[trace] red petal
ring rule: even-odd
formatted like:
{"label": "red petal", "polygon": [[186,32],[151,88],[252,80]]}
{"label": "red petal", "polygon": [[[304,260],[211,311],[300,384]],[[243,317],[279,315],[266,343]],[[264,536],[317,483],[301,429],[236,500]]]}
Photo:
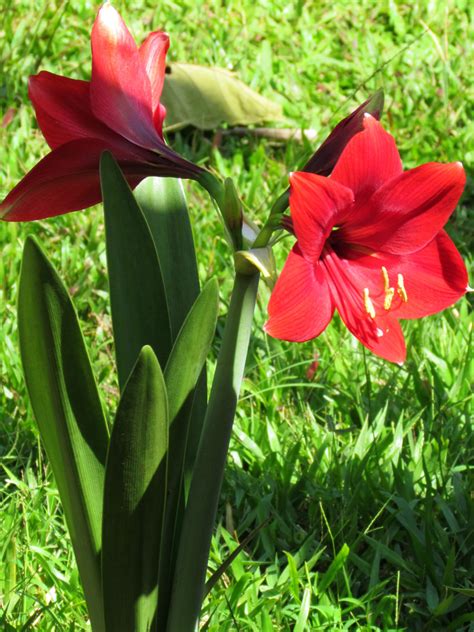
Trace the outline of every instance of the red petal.
{"label": "red petal", "polygon": [[161,136],[163,121],[166,111],[162,105],[160,108],[160,99],[163,87],[166,63],[166,56],[169,46],[169,35],[163,32],[158,31],[150,34],[139,48],[139,54],[150,81],[153,117],[155,127]]}
{"label": "red petal", "polygon": [[92,58],[91,103],[94,114],[102,121],[120,135],[137,144],[150,149],[155,149],[163,144],[153,125],[152,100],[150,82],[136,45],[131,35],[119,14],[109,3],[105,3],[100,9],[92,30]]}
{"label": "red petal", "polygon": [[370,201],[372,221],[364,224],[345,225],[343,238],[349,243],[359,243],[375,250],[396,254],[408,254],[418,251],[429,243],[441,230],[456,207],[465,185],[465,174],[461,163],[442,164],[438,163],[429,163],[408,171],[386,184],[373,195]]}
{"label": "red petal", "polygon": [[[325,270],[333,302],[344,323],[351,332],[355,336],[370,350],[379,356],[390,361],[399,363],[404,361],[406,353],[403,335],[396,319],[383,311],[377,310],[373,317],[368,313],[364,301],[364,285],[357,273],[358,271],[351,260],[341,259],[329,246],[325,249],[321,264]],[[372,292],[369,299],[373,301]]]}
{"label": "red petal", "polygon": [[[361,288],[367,287],[378,312],[382,310],[385,297],[383,278],[381,270],[382,265],[386,268],[390,285],[394,288],[395,292],[390,309],[390,314],[397,318],[410,319],[424,317],[441,311],[452,305],[465,294],[468,283],[467,270],[461,257],[454,244],[445,232],[441,231],[434,240],[421,250],[407,256],[381,255],[376,257],[355,255],[350,260],[351,271]],[[397,287],[398,274],[402,274],[404,286],[408,300],[404,302],[399,295]]]}
{"label": "red petal", "polygon": [[343,321],[351,333],[367,348],[376,355],[391,362],[399,364],[403,363],[406,358],[406,347],[403,333],[399,323],[396,318],[377,318],[375,324],[377,333],[374,335],[372,331],[368,329],[365,321],[352,319],[346,320],[345,313],[340,311],[338,306],[336,306]]}
{"label": "red petal", "polygon": [[[101,201],[101,194],[99,178],[99,162],[102,151],[109,148],[105,142],[92,139],[81,139],[72,141],[55,149],[38,163],[9,194],[0,206],[0,216],[7,221],[28,221],[46,218],[89,207]],[[122,158],[121,165],[131,186],[135,186],[145,177],[154,173],[149,167],[123,161],[123,156],[115,154],[118,159]]]}
{"label": "red petal", "polygon": [[364,117],[364,130],[353,137],[346,146],[331,174],[331,178],[351,189],[354,193],[356,201],[364,200],[385,183],[402,173],[402,163],[393,137],[385,131],[380,123],[367,113]]}
{"label": "red petal", "polygon": [[113,138],[117,141],[126,142],[95,117],[91,110],[89,82],[72,79],[44,71],[29,78],[29,95],[34,106],[38,123],[45,138],[51,148],[55,148],[67,142],[81,138]]}
{"label": "red petal", "polygon": [[427,316],[443,310],[457,302],[466,292],[468,284],[468,279],[466,267],[456,247],[445,231],[441,231],[435,239],[423,249],[413,254],[401,258],[400,271],[403,275],[408,301],[401,304],[394,314],[398,318],[417,318]]}
{"label": "red petal", "polygon": [[316,337],[326,328],[332,317],[334,309],[324,271],[318,263],[314,264],[307,261],[296,244],[291,251],[272,293],[268,307],[269,319],[264,327],[265,331],[273,337],[294,342],[302,342]]}
{"label": "red petal", "polygon": [[295,233],[300,247],[303,253],[315,261],[319,258],[324,245],[332,229],[337,222],[340,215],[347,211],[354,199],[352,191],[325,177],[303,172],[295,172],[290,175],[290,209]]}

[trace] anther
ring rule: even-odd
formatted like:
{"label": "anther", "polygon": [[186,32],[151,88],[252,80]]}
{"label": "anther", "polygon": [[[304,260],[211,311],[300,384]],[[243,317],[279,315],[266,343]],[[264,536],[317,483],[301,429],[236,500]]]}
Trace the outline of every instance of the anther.
{"label": "anther", "polygon": [[376,315],[374,306],[372,301],[370,298],[369,294],[369,290],[368,288],[364,288],[363,292],[364,306],[365,310],[369,316],[373,319],[375,319]]}
{"label": "anther", "polygon": [[385,266],[382,266],[381,269],[384,285],[384,289],[385,293],[389,290],[390,286],[388,272]]}
{"label": "anther", "polygon": [[384,303],[384,309],[386,310],[390,310],[395,291],[396,290],[392,287],[386,289]]}
{"label": "anther", "polygon": [[403,302],[407,302],[408,298],[406,290],[404,286],[404,281],[402,273],[398,273],[397,278],[397,291]]}

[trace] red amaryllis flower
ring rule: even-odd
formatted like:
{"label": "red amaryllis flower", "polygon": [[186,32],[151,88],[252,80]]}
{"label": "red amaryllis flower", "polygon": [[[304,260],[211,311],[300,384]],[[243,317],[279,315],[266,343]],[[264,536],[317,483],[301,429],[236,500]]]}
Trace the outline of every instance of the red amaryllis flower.
{"label": "red amaryllis flower", "polygon": [[300,342],[315,338],[326,328],[336,309],[349,330],[372,352],[393,362],[403,362],[406,354],[405,343],[399,320],[423,317],[440,311],[456,302],[467,290],[467,272],[459,253],[443,228],[459,199],[465,185],[465,174],[461,164],[429,163],[404,172],[394,140],[372,116],[365,114],[363,131],[356,134],[345,147],[329,178],[305,172],[293,173],[290,178],[290,206],[292,226],[297,239],[274,289],[269,304],[269,319],[264,329],[275,338]]}
{"label": "red amaryllis flower", "polygon": [[165,108],[159,103],[164,81],[166,53],[169,45],[168,34],[161,32],[152,32],[138,48],[120,16],[110,4],[106,3],[100,9],[92,30],[92,74],[90,82],[71,79],[46,72],[31,77],[29,83],[29,95],[34,106],[39,126],[52,151],[34,167],[0,204],[0,215],[4,220],[23,221],[39,219],[85,208],[100,202],[99,162],[101,153],[109,149],[118,161],[130,185],[134,187],[144,178],[150,175],[182,177],[198,179],[203,170],[178,155],[165,144],[162,131]]}

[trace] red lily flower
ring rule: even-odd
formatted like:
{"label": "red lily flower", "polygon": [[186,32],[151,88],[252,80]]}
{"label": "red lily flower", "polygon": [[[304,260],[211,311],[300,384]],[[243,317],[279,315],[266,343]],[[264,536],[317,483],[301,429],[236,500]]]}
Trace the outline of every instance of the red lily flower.
{"label": "red lily flower", "polygon": [[346,146],[329,178],[310,173],[296,172],[290,176],[290,208],[293,230],[297,238],[274,289],[269,304],[269,319],[264,329],[275,338],[301,342],[317,337],[328,325],[336,309],[347,327],[368,349],[386,360],[402,363],[406,355],[404,337],[398,320],[423,317],[438,312],[455,303],[467,290],[467,272],[459,253],[443,228],[461,196],[465,183],[465,174],[461,164],[429,163],[404,172],[394,140],[371,115],[364,116],[364,129],[353,137]]}
{"label": "red lily flower", "polygon": [[0,205],[0,217],[10,221],[26,221],[44,218],[86,208],[100,202],[99,159],[104,150],[111,151],[119,163],[130,185],[134,187],[144,178],[151,175],[192,178],[198,179],[205,171],[178,155],[165,144],[162,131],[165,108],[159,103],[164,81],[166,52],[169,46],[168,34],[159,31],[151,33],[138,49],[120,14],[107,2],[101,7],[92,29],[92,74],[90,82],[71,79],[44,71],[29,79],[29,95],[34,106],[39,126],[52,151],[35,166],[9,194]]}

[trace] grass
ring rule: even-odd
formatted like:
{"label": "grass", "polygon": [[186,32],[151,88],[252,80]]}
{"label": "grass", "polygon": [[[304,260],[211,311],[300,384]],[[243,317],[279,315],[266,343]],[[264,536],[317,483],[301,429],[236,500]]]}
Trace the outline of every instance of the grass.
{"label": "grass", "polygon": [[[210,631],[328,630],[459,631],[474,629],[473,598],[472,401],[470,392],[472,332],[468,301],[424,321],[403,323],[410,351],[404,367],[393,366],[366,353],[337,320],[313,343],[290,345],[266,338],[262,332],[269,292],[262,284],[244,388],[231,447],[210,564],[214,570],[254,527],[264,524],[215,587],[203,607],[203,628]],[[315,129],[323,140],[329,127],[379,86],[387,94],[385,125],[395,135],[406,167],[434,160],[463,160],[469,178],[466,193],[448,229],[468,262],[472,256],[474,101],[474,10],[468,0],[404,3],[397,0],[349,2],[287,3],[281,0],[212,2],[115,2],[138,39],[154,28],[164,27],[172,35],[171,59],[232,68],[251,86],[281,104],[291,126]],[[23,383],[18,348],[15,307],[22,243],[29,232],[40,238],[74,296],[109,416],[117,402],[106,272],[103,221],[100,208],[29,225],[0,223],[0,292],[3,314],[0,359],[0,628],[7,630],[87,630],[87,614],[54,482],[41,447]],[[90,71],[89,32],[97,8],[82,0],[75,2],[44,1],[36,4],[0,1],[0,120],[13,108],[12,122],[0,129],[0,193],[2,197],[47,150],[27,98],[27,76],[41,68],[78,78],[87,78]],[[252,218],[263,221],[272,197],[284,189],[288,172],[303,164],[312,147],[293,143],[275,146],[262,139],[227,137],[215,148],[212,134],[185,132],[172,138],[174,148],[234,179]],[[216,274],[221,282],[222,315],[229,295],[231,261],[218,220],[207,198],[191,184],[188,190],[202,282]],[[276,251],[280,268],[291,241],[287,239]],[[312,380],[305,373],[317,353],[319,365]]]}

